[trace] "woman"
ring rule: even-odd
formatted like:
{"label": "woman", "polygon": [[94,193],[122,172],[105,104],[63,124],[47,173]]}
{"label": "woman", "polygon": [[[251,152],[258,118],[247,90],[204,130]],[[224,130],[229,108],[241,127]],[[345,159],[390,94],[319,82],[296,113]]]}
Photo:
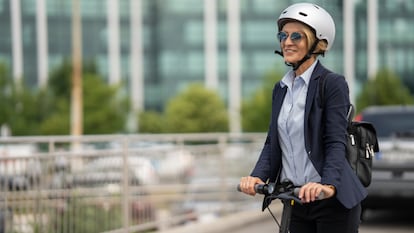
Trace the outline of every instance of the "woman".
{"label": "woman", "polygon": [[[279,182],[285,179],[291,180],[295,186],[301,186],[299,196],[304,205],[294,205],[291,220],[290,233],[318,233],[329,232],[342,233],[358,232],[361,210],[361,202],[368,193],[355,175],[346,159],[346,143],[347,111],[350,104],[348,87],[344,77],[329,71],[321,65],[317,57],[326,53],[332,46],[335,35],[335,27],[332,17],[322,8],[314,4],[306,3],[298,3],[290,6],[282,12],[278,20],[278,37],[282,50],[276,52],[283,56],[286,64],[293,68],[274,86],[272,100],[272,114],[267,138],[259,158],[250,176],[241,178],[240,189],[246,194],[255,195],[254,185],[266,182]],[[329,72],[325,82],[325,100],[319,100],[319,88],[318,79]],[[322,191],[326,197],[322,200],[316,200]],[[323,109],[318,101],[325,101]]]}

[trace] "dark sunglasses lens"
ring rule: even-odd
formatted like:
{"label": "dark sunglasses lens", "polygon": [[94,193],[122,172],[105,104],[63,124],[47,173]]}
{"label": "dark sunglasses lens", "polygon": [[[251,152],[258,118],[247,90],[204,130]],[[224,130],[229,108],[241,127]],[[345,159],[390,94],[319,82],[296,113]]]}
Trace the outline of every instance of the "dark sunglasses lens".
{"label": "dark sunglasses lens", "polygon": [[279,40],[279,42],[283,41],[287,39],[288,35],[286,32],[281,31],[281,32],[278,33],[277,36]]}
{"label": "dark sunglasses lens", "polygon": [[302,37],[302,35],[298,32],[293,32],[290,37],[291,40],[294,41],[300,41]]}

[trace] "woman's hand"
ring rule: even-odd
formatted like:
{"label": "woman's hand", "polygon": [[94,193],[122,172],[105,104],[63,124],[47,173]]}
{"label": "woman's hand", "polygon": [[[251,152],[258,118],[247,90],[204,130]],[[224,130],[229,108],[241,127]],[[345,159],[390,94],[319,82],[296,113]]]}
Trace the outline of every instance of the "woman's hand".
{"label": "woman's hand", "polygon": [[318,183],[310,182],[301,187],[298,197],[300,198],[303,203],[309,203],[318,200],[319,194],[320,196],[323,191],[323,199],[331,198],[335,195],[336,191],[335,187],[331,185],[326,185]]}
{"label": "woman's hand", "polygon": [[261,179],[256,177],[249,176],[247,177],[242,177],[240,181],[240,190],[244,193],[254,196],[256,193],[255,189],[254,188],[256,184],[262,184],[264,183]]}

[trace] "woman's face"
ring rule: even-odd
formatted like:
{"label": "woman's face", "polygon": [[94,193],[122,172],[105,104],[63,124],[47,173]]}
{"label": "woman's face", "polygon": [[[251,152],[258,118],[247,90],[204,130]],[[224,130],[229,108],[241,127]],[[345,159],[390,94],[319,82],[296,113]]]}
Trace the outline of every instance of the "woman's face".
{"label": "woman's face", "polygon": [[308,50],[308,41],[304,33],[305,28],[306,26],[301,23],[297,22],[287,22],[283,27],[281,31],[278,35],[279,35],[280,42],[285,62],[292,63],[297,63],[307,54]]}

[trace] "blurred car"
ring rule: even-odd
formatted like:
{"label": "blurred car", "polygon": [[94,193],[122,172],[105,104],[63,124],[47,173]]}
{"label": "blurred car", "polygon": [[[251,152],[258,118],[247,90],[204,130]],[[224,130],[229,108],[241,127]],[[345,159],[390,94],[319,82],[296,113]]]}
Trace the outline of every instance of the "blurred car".
{"label": "blurred car", "polygon": [[[56,190],[48,193],[48,197],[52,199],[56,199],[56,213],[63,213],[70,211],[69,206],[74,197],[89,197],[88,207],[95,208],[104,212],[110,210],[111,208],[118,209],[120,202],[115,200],[122,197],[124,192],[128,192],[132,224],[144,223],[156,220],[156,208],[151,200],[147,196],[148,192],[140,186],[157,184],[159,180],[151,161],[145,158],[134,156],[127,156],[125,161],[123,155],[113,156],[107,156],[103,154],[89,160],[85,163],[81,162],[74,165],[82,165],[74,168],[70,157],[64,156],[57,156],[49,168],[53,173],[47,187]],[[127,172],[129,189],[123,190],[125,172]]]}
{"label": "blurred car", "polygon": [[37,160],[31,157],[36,151],[36,146],[29,144],[10,144],[6,145],[0,145],[0,186],[1,190],[12,190],[17,191],[22,190],[26,190],[34,186],[39,183],[40,177],[42,172],[41,163]]}
{"label": "blurred car", "polygon": [[188,182],[191,177],[194,173],[194,158],[192,154],[188,151],[181,149],[175,149],[166,152],[161,158],[153,158],[153,163],[158,174],[163,181],[169,182],[176,181],[182,183]]}
{"label": "blurred car", "polygon": [[[159,142],[137,141],[131,141],[128,145],[129,153],[149,159],[153,165],[160,179],[163,183],[170,182],[186,183],[194,173],[194,156],[187,150],[183,148],[183,146],[168,142]],[[117,142],[111,142],[108,148],[119,149],[125,146]]]}
{"label": "blurred car", "polygon": [[194,177],[186,186],[184,201],[175,207],[175,214],[185,214],[186,220],[181,223],[184,224],[196,221],[199,222],[208,222],[221,217],[225,213],[238,211],[237,210],[244,207],[240,205],[240,201],[243,201],[246,196],[242,195],[234,195],[235,189],[235,184],[240,183],[240,178],[236,177],[231,177],[221,178],[217,176],[213,177]]}
{"label": "blurred car", "polygon": [[373,123],[376,129],[379,142],[380,152],[375,155],[373,162],[372,182],[368,189],[369,194],[363,203],[364,209],[387,208],[397,208],[413,206],[414,200],[414,106],[373,106],[365,109],[355,119],[359,121],[367,121]]}
{"label": "blurred car", "polygon": [[124,174],[124,169],[127,169],[129,178],[129,185],[135,185],[156,184],[160,181],[150,160],[141,157],[127,156],[126,167],[124,167],[124,161],[122,156],[111,156],[109,157],[102,157],[95,159],[84,165],[82,169],[73,173],[72,176],[72,186],[85,186],[89,187],[104,186],[111,188],[123,186],[122,185]]}

